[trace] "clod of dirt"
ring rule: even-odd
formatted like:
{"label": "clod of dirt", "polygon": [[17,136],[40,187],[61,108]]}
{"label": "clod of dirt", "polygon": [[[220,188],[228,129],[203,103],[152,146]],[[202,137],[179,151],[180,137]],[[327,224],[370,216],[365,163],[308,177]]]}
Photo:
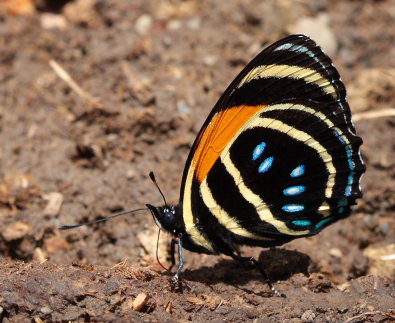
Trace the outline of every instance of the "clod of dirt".
{"label": "clod of dirt", "polygon": [[26,204],[32,199],[41,195],[41,189],[35,182],[29,174],[8,174],[0,183],[0,206],[16,207],[22,209],[26,208]]}
{"label": "clod of dirt", "polygon": [[94,22],[98,20],[98,14],[95,8],[99,0],[78,0],[69,3],[65,5],[63,9],[63,13],[67,19],[69,21],[73,24],[82,25],[90,25]]}
{"label": "clod of dirt", "polygon": [[309,322],[314,322],[314,320],[316,317],[315,313],[311,310],[308,310],[304,312],[301,317],[302,322],[311,323]]}
{"label": "clod of dirt", "polygon": [[76,146],[76,153],[72,157],[72,159],[78,166],[86,168],[96,168],[98,167],[102,169],[104,168],[103,160],[104,158],[103,152],[101,147],[96,144],[92,143],[85,144],[83,143],[78,143]]}
{"label": "clod of dirt", "polygon": [[314,273],[309,277],[308,288],[311,290],[315,293],[327,293],[333,286],[332,287],[332,282],[323,275],[324,274],[318,273]]}
{"label": "clod of dirt", "polygon": [[360,253],[355,253],[353,256],[352,261],[349,268],[349,278],[356,278],[367,274],[369,270],[369,261],[368,257],[364,256],[362,252]]}
{"label": "clod of dirt", "polygon": [[5,241],[9,242],[15,240],[21,239],[22,238],[28,233],[31,228],[28,224],[18,221],[13,223],[12,223],[4,229],[1,233],[2,236]]}
{"label": "clod of dirt", "polygon": [[115,282],[111,281],[106,284],[105,292],[104,290],[105,295],[109,296],[114,294],[118,291],[119,287],[119,284]]}

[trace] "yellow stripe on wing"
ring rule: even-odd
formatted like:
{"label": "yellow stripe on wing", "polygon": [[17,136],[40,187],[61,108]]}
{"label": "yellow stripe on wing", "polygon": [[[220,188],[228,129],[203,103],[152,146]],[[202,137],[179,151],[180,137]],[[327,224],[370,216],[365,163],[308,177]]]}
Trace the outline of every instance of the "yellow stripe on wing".
{"label": "yellow stripe on wing", "polygon": [[205,238],[201,233],[197,227],[195,223],[192,208],[192,183],[194,175],[194,167],[191,165],[188,171],[184,188],[183,201],[183,206],[182,204],[183,212],[183,218],[186,232],[190,235],[191,239],[198,245],[207,249],[210,253],[215,253],[214,249],[210,241]]}
{"label": "yellow stripe on wing", "polygon": [[271,64],[273,65],[262,65],[255,68],[250,71],[241,81],[236,88],[239,88],[253,80],[257,80],[263,78],[268,78],[272,77],[279,78],[283,78],[302,79],[307,83],[311,83],[315,84],[321,88],[324,92],[331,95],[336,99],[337,97],[337,93],[336,88],[332,85],[331,81],[326,78],[316,71],[305,67]]}
{"label": "yellow stripe on wing", "polygon": [[207,182],[207,178],[205,178],[200,186],[200,191],[204,202],[212,214],[217,218],[218,222],[222,224],[225,228],[233,233],[243,237],[252,239],[257,240],[273,240],[273,239],[260,236],[250,232],[244,228],[219,205],[215,200],[213,196],[209,186]]}

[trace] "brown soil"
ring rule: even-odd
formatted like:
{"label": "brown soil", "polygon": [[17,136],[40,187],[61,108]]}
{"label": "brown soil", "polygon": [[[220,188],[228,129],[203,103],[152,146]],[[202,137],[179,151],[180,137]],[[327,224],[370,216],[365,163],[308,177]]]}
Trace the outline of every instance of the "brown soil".
{"label": "brown soil", "polygon": [[[395,319],[395,117],[376,118],[378,111],[392,108],[395,102],[394,1],[242,1],[121,1],[80,0],[75,2],[59,1],[41,1],[25,16],[18,16],[5,5],[0,10],[0,163],[0,322],[164,322],[340,322],[388,322]],[[186,263],[182,285],[169,284],[170,275],[161,270],[155,259],[156,226],[147,211],[120,218],[104,224],[61,232],[57,228],[62,225],[93,220],[113,213],[140,207],[148,203],[161,205],[161,198],[147,175],[153,169],[168,200],[177,203],[182,170],[191,144],[205,118],[224,89],[242,67],[265,45],[282,37],[303,17],[316,18],[325,14],[337,46],[332,56],[349,90],[349,101],[355,115],[357,132],[364,138],[362,152],[368,168],[363,184],[365,195],[349,218],[328,228],[316,237],[294,241],[281,248],[267,250],[244,248],[243,253],[258,257],[279,290],[287,294],[287,298],[275,297],[256,272],[225,257],[205,256],[185,252]],[[71,75],[84,92],[72,90],[49,65],[52,59]],[[149,297],[137,309],[134,298],[143,292]],[[168,237],[163,235],[160,252],[165,262]],[[57,14],[55,23],[48,15],[48,11]]]}

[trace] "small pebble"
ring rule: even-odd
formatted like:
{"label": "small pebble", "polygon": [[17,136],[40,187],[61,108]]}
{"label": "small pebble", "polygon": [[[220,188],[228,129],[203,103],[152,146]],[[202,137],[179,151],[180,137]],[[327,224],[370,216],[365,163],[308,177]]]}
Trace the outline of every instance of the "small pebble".
{"label": "small pebble", "polygon": [[167,29],[172,31],[181,29],[182,25],[181,21],[177,20],[171,20],[167,25]]}
{"label": "small pebble", "polygon": [[163,37],[162,41],[163,43],[166,47],[170,47],[171,46],[173,42],[171,37],[165,36],[167,37]]}
{"label": "small pebble", "polygon": [[116,293],[119,288],[119,285],[115,282],[111,282],[111,281],[106,284],[105,292],[104,292],[106,296],[109,296],[115,293]]}
{"label": "small pebble", "polygon": [[48,203],[43,211],[44,215],[50,216],[54,216],[58,214],[59,214],[61,208],[63,203],[64,199],[63,195],[59,192],[50,192],[52,193],[45,194],[42,198],[48,201]]}
{"label": "small pebble", "polygon": [[148,299],[148,295],[145,293],[139,293],[137,297],[134,300],[132,305],[132,309],[135,311],[141,311],[143,307],[147,304]]}
{"label": "small pebble", "polygon": [[166,307],[165,310],[166,312],[171,314],[172,312],[172,304],[173,303],[169,302]]}
{"label": "small pebble", "polygon": [[117,134],[110,134],[108,135],[107,136],[107,140],[110,142],[117,142],[115,141],[119,140],[120,136]]}
{"label": "small pebble", "polygon": [[56,29],[65,30],[67,26],[67,21],[65,17],[65,16],[58,14],[46,13],[42,13],[40,17],[40,19],[41,25],[43,29]]}
{"label": "small pebble", "polygon": [[53,312],[51,308],[50,310],[50,308],[45,306],[46,307],[42,307],[40,310],[40,312],[47,315],[47,314],[51,314]]}
{"label": "small pebble", "polygon": [[341,258],[343,255],[340,249],[336,248],[331,248],[329,251],[330,255],[336,258]]}
{"label": "small pebble", "polygon": [[146,14],[143,14],[136,20],[135,25],[136,31],[141,35],[145,35],[151,28],[153,24],[153,19],[150,15]]}
{"label": "small pebble", "polygon": [[306,311],[302,314],[301,319],[304,322],[314,322],[315,317],[316,317],[315,313],[311,310],[308,310]]}
{"label": "small pebble", "polygon": [[191,111],[191,107],[184,101],[181,100],[177,101],[177,110],[182,113],[189,115]]}
{"label": "small pebble", "polygon": [[199,29],[201,25],[201,20],[197,17],[194,17],[190,18],[187,22],[188,29],[189,28],[195,30]]}
{"label": "small pebble", "polygon": [[131,180],[132,179],[135,177],[136,173],[136,171],[135,170],[131,168],[132,169],[127,170],[126,175],[127,179]]}
{"label": "small pebble", "polygon": [[383,235],[388,235],[390,231],[390,227],[388,223],[384,223],[380,224],[380,230]]}
{"label": "small pebble", "polygon": [[205,65],[210,67],[215,65],[218,61],[218,57],[216,55],[212,55],[208,54],[210,55],[205,55],[203,58],[203,62]]}
{"label": "small pebble", "polygon": [[40,263],[42,263],[46,261],[47,259],[42,249],[38,247],[37,247],[34,249],[33,258],[36,260]]}

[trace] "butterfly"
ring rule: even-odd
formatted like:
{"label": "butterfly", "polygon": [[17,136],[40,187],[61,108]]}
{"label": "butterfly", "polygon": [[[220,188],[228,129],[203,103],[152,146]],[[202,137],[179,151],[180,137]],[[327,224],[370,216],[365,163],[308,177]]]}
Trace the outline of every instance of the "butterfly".
{"label": "butterfly", "polygon": [[[222,95],[205,121],[192,146],[183,173],[179,204],[175,206],[164,205],[159,207],[147,204],[159,228],[172,234],[172,264],[175,264],[175,245],[178,244],[179,265],[173,280],[178,281],[183,267],[183,249],[198,253],[227,255],[238,261],[251,261],[262,274],[274,293],[283,297],[272,285],[264,270],[253,257],[240,256],[240,245],[263,247],[279,246],[294,239],[315,235],[328,226],[350,215],[351,208],[362,195],[360,184],[361,178],[366,169],[360,153],[362,139],[356,135],[349,106],[346,99],[346,89],[331,60],[314,41],[304,35],[291,35],[267,47],[243,69]],[[156,183],[153,173],[150,178]]]}
{"label": "butterfly", "polygon": [[178,279],[183,266],[182,249],[209,254],[224,254],[238,260],[251,261],[259,266],[254,258],[239,256],[239,246],[244,245],[264,247],[278,246],[297,238],[315,235],[328,226],[350,215],[350,208],[361,195],[360,180],[365,168],[360,152],[361,138],[356,135],[346,97],[346,89],[331,60],[314,41],[304,35],[291,35],[269,46],[247,65],[229,86],[216,104],[203,125],[189,153],[183,174],[179,204],[175,206],[148,206],[160,228],[171,233],[178,244],[180,264],[174,279]]}

